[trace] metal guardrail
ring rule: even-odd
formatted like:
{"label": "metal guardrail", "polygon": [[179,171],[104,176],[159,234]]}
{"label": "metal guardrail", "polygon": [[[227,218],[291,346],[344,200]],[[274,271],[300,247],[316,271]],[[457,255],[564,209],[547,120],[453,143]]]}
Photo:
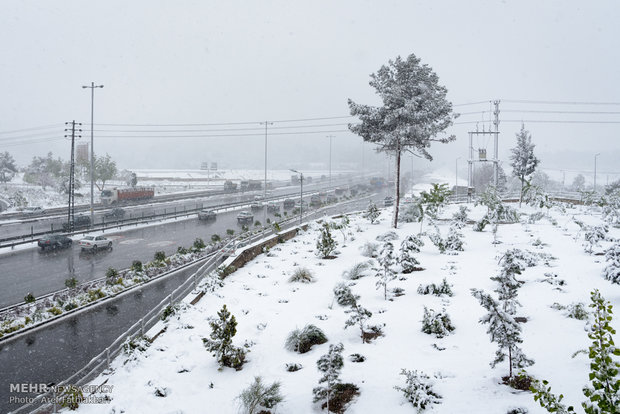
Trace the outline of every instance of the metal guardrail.
{"label": "metal guardrail", "polygon": [[[188,294],[197,289],[198,283],[221,263],[224,256],[220,251],[212,256],[195,272],[184,282],[143,317],[135,323],[106,348],[81,369],[65,380],[55,386],[59,387],[72,385],[83,386],[94,380],[104,371],[110,368],[112,359],[120,354],[126,341],[130,341],[140,336],[144,336],[146,332],[155,326],[160,319],[162,310],[167,306],[172,306],[185,298]],[[29,403],[14,410],[9,414],[34,413],[57,413],[56,393],[51,391],[36,397]],[[252,243],[276,232],[271,226],[269,229],[264,228],[263,232],[246,237],[241,235],[230,240],[243,240]],[[329,205],[319,209],[308,212],[302,216],[301,222],[311,220],[324,213],[326,209],[334,207],[334,205]],[[286,219],[279,223],[281,231],[288,230],[297,227],[298,215]],[[342,205],[357,201],[366,197],[362,197],[351,200],[336,204]],[[169,275],[178,270],[174,269]],[[50,397],[53,402],[49,404]]]}

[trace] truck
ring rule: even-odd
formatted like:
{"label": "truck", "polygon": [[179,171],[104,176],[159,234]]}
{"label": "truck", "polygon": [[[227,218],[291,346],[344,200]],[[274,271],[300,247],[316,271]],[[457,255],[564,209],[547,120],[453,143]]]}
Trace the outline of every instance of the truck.
{"label": "truck", "polygon": [[235,192],[237,189],[237,184],[231,181],[232,180],[226,180],[224,184],[224,191],[229,192]]}
{"label": "truck", "polygon": [[315,194],[311,196],[310,201],[310,205],[315,206],[320,206],[322,202],[321,201],[320,195],[316,194]]}
{"label": "truck", "polygon": [[104,190],[101,194],[101,201],[103,205],[109,205],[126,203],[134,201],[152,199],[154,196],[154,187],[141,187],[119,188],[116,187],[110,190]]}

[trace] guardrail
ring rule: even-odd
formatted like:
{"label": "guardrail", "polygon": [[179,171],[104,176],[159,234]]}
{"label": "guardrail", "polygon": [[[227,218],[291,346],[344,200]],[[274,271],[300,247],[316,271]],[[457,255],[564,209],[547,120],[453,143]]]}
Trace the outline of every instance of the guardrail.
{"label": "guardrail", "polygon": [[[135,323],[99,354],[81,369],[65,380],[55,386],[60,387],[72,385],[83,386],[92,381],[106,369],[110,368],[112,359],[121,353],[126,342],[142,336],[157,324],[160,319],[162,310],[167,306],[173,306],[195,290],[202,279],[217,268],[223,261],[224,256],[220,251],[212,256],[195,272],[184,282],[143,317]],[[55,390],[36,397],[29,403],[11,412],[15,414],[28,413],[56,413],[58,409]],[[273,227],[265,228],[262,233],[252,235],[249,237],[241,235],[231,239],[247,241],[252,243],[275,233]],[[289,230],[297,227],[298,215],[286,219],[279,223],[280,231]],[[311,211],[303,215],[301,222],[311,220],[324,213],[326,209],[334,207],[334,204],[317,210]],[[337,204],[342,205],[359,201],[364,196]],[[51,398],[52,402],[48,402]]]}

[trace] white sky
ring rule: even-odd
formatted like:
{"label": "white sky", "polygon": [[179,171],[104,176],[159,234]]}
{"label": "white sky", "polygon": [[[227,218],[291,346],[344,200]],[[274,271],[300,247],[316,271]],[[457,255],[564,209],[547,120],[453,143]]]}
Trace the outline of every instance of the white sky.
{"label": "white sky", "polygon": [[[502,120],[558,119],[620,121],[620,114],[565,114],[511,113],[507,110],[620,111],[620,106],[546,105],[511,103],[506,100],[620,102],[620,47],[620,5],[614,1],[232,1],[42,1],[4,0],[0,5],[0,91],[0,151],[9,150],[22,165],[49,150],[68,159],[68,141],[60,140],[18,145],[4,138],[40,133],[39,137],[60,136],[62,129],[13,133],[5,132],[74,120],[90,122],[90,92],[80,87],[93,81],[106,87],[95,91],[95,123],[136,124],[218,123],[348,116],[347,97],[361,103],[378,104],[368,77],[390,59],[414,53],[435,70],[454,104],[501,99]],[[210,160],[234,166],[233,151],[246,163],[263,167],[263,138],[258,136],[239,138],[137,139],[96,137],[95,152],[109,152],[122,167],[195,168],[203,161]],[[598,160],[601,170],[620,171],[620,124],[527,124],[543,163],[564,154],[557,168],[577,168],[577,156],[587,160],[582,166],[590,168],[595,153],[602,152]],[[327,133],[273,137],[270,155],[274,168],[288,161],[327,163]],[[472,124],[454,126],[458,142],[433,148],[439,164],[453,165],[456,156],[466,157],[467,131],[476,127]],[[346,132],[334,132],[334,163],[359,162],[360,139]],[[514,144],[519,122],[503,122],[500,126],[500,157],[506,159],[506,150]],[[454,107],[460,112],[489,110],[486,105]],[[345,124],[349,118],[309,122],[313,124]],[[480,113],[461,116],[460,121],[482,120]],[[312,130],[344,130],[343,125]],[[86,126],[83,137],[90,137]],[[261,125],[242,125],[251,129]]]}

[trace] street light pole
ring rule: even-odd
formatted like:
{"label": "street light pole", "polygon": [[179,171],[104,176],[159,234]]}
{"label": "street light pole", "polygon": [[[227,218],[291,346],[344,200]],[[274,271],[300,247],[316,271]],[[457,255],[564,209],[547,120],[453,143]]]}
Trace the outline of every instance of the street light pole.
{"label": "street light pole", "polygon": [[[265,125],[265,129],[264,152],[264,188],[263,203],[266,203],[267,178],[267,143],[268,129],[268,125],[273,125],[273,122],[264,121],[259,124]],[[264,204],[263,209],[264,213],[263,222],[263,228],[266,224],[266,207]]]}
{"label": "street light pole", "polygon": [[458,160],[462,157],[457,157],[455,161],[455,200],[456,198],[458,203]]}
{"label": "street light pole", "polygon": [[300,181],[301,185],[300,194],[300,225],[302,224],[303,210],[303,173],[293,169],[290,169],[290,171],[296,173],[300,175]]}
{"label": "street light pole", "polygon": [[96,85],[92,81],[90,86],[82,86],[83,90],[87,88],[91,89],[91,131],[90,154],[90,215],[90,219],[91,227],[94,223],[94,141],[93,137],[94,109],[94,92],[95,88],[103,88],[105,85]]}
{"label": "street light pole", "polygon": [[327,138],[329,138],[329,186],[331,189],[332,183],[332,138],[335,136],[331,135],[328,135]]}
{"label": "street light pole", "polygon": [[596,188],[597,170],[597,158],[600,154],[601,153],[596,153],[594,157],[594,192],[596,192]]}

